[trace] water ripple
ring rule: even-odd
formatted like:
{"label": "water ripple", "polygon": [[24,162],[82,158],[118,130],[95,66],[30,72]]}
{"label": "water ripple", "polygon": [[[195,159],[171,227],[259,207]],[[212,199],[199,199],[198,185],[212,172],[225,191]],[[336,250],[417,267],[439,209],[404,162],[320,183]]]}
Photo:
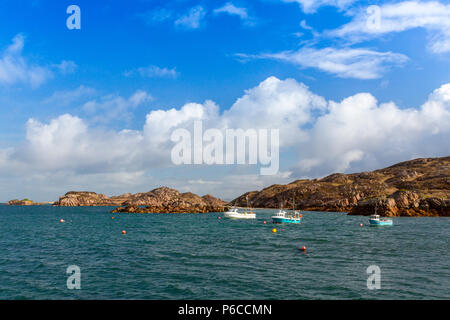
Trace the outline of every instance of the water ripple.
{"label": "water ripple", "polygon": [[[111,219],[110,208],[81,208],[19,207],[0,206],[0,299],[449,299],[449,218],[397,218],[393,228],[369,228],[365,217],[353,217],[338,213],[304,213],[305,222],[301,225],[274,225],[270,223],[271,210],[258,211],[258,219],[251,221],[233,221],[216,218],[222,214],[192,215],[137,215],[117,214]],[[382,290],[368,290],[366,268],[374,264],[380,266],[382,273]],[[68,290],[66,268],[74,264],[81,268],[82,290]],[[299,250],[303,246],[307,247],[306,253]],[[62,217],[67,223],[58,223]],[[270,232],[275,227],[278,233]],[[120,233],[126,229],[126,236]]]}

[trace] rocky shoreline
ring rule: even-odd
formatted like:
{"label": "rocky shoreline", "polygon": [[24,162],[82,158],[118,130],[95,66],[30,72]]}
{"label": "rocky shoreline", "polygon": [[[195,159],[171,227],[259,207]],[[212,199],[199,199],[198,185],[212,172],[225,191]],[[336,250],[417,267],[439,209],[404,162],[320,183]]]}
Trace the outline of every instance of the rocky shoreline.
{"label": "rocky shoreline", "polygon": [[374,171],[350,174],[333,174],[321,179],[304,180],[298,180],[286,185],[274,185],[259,191],[249,192],[232,201],[231,205],[240,206],[245,205],[247,195],[252,207],[279,208],[281,203],[285,208],[290,208],[294,198],[298,209],[312,211],[324,211],[347,212],[351,215],[371,215],[376,212],[383,216],[450,216],[450,156],[442,158],[431,158],[417,159],[396,164],[390,167]]}
{"label": "rocky shoreline", "polygon": [[[190,192],[182,193],[174,189],[163,187],[146,192],[133,194],[129,193],[111,197],[93,192],[83,192],[71,191],[60,197],[53,206],[105,206],[118,207],[112,212],[143,213],[194,213],[223,212],[230,206],[245,207],[247,195],[252,208],[278,208],[282,204],[284,208],[290,209],[294,198],[297,210],[346,212],[350,215],[369,215],[377,213],[383,216],[450,216],[450,157],[416,159],[396,164],[390,167],[370,172],[347,174],[336,173],[320,179],[306,179],[298,180],[286,185],[274,185],[259,191],[247,192],[229,203],[209,195],[201,197]],[[35,203],[29,199],[9,201],[8,205],[41,205],[50,203]]]}
{"label": "rocky shoreline", "polygon": [[145,193],[130,194],[124,194],[119,196],[111,197],[93,192],[78,192],[72,191],[67,193],[58,200],[54,205],[59,206],[114,206],[119,207],[111,211],[115,213],[119,212],[124,213],[197,213],[220,212],[224,211],[227,205],[227,202],[209,195],[201,197],[195,194],[189,192],[185,193],[181,193],[177,190],[165,187],[161,187]]}

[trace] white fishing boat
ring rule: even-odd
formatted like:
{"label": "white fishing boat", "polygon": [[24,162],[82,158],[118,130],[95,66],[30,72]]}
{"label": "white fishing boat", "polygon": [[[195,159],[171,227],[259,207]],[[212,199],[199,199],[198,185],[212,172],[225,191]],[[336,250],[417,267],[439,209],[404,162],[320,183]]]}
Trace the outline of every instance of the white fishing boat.
{"label": "white fishing boat", "polygon": [[226,218],[233,219],[254,219],[256,218],[256,214],[250,211],[243,212],[239,212],[237,208],[231,208],[230,210],[224,213],[224,217]]}
{"label": "white fishing boat", "polygon": [[243,212],[238,212],[240,211],[236,208],[232,208],[223,214],[225,218],[234,219],[256,219],[256,214],[249,208],[248,201],[248,195],[247,198],[247,210]]}

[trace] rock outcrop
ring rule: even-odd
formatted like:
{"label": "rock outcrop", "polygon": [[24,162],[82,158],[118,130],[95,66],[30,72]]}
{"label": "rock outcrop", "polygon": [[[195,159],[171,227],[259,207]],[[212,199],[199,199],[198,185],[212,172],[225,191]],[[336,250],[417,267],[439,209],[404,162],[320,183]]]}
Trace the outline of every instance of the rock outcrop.
{"label": "rock outcrop", "polygon": [[103,194],[98,194],[94,192],[84,192],[71,191],[60,197],[58,201],[53,204],[56,206],[67,206],[71,207],[78,206],[118,206],[128,199],[125,198],[117,197],[112,197],[110,198]]}
{"label": "rock outcrop", "polygon": [[292,205],[292,201],[295,197],[296,207],[305,210],[348,212],[353,215],[372,215],[376,210],[380,215],[389,216],[450,216],[450,157],[434,158],[417,159],[400,163],[387,168],[374,171],[350,174],[336,173],[321,179],[305,180],[298,180],[286,185],[274,185],[259,191],[249,192],[232,201],[231,204],[237,206],[245,206],[247,195],[252,207],[279,208],[280,204],[287,208]]}
{"label": "rock outcrop", "polygon": [[146,213],[195,213],[218,212],[223,211],[227,204],[226,202],[210,195],[206,195],[202,197],[189,192],[185,193],[181,193],[177,190],[165,187],[161,187],[145,193],[130,194],[130,193],[117,196],[109,197],[103,194],[98,194],[94,192],[78,192],[72,191],[67,193],[54,203],[55,206],[121,206],[113,211],[115,212]]}
{"label": "rock outcrop", "polygon": [[180,193],[179,191],[165,187],[162,187],[146,193],[139,193],[133,196],[123,204],[126,206],[113,210],[114,213],[118,212],[137,213],[197,213],[220,212],[224,211],[227,203],[210,195],[206,195],[202,197],[189,192],[185,193]]}
{"label": "rock outcrop", "polygon": [[383,216],[450,216],[450,200],[433,197],[425,198],[421,198],[417,193],[408,191],[398,191],[387,197],[378,197],[362,201],[352,208],[349,214],[356,215],[367,215],[367,213],[377,213]]}

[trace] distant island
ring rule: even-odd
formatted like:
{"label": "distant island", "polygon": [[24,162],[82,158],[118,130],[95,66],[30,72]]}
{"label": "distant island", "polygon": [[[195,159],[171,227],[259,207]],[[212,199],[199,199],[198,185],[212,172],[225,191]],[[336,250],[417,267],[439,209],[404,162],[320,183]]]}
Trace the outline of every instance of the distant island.
{"label": "distant island", "polygon": [[310,179],[298,180],[286,185],[273,185],[262,190],[245,193],[230,203],[235,206],[245,206],[247,195],[252,207],[279,208],[281,204],[285,208],[291,208],[294,197],[298,209],[304,210],[319,211],[347,212],[351,215],[371,215],[376,212],[383,216],[450,216],[450,156],[441,158],[425,158],[402,162],[386,168],[369,172],[346,174],[336,173],[321,179]]}
{"label": "distant island", "polygon": [[[370,215],[377,213],[383,216],[450,216],[450,156],[441,158],[423,158],[402,162],[386,168],[369,172],[346,174],[336,173],[320,179],[306,179],[298,180],[286,185],[273,185],[262,190],[247,192],[229,203],[211,195],[199,196],[189,192],[185,193],[166,187],[161,187],[147,192],[134,194],[128,193],[111,197],[93,192],[77,191],[68,192],[52,204],[56,206],[111,206],[118,207],[112,212],[145,213],[195,213],[222,212],[230,206],[243,207],[247,205],[246,197],[254,208],[277,208],[281,206],[290,209],[295,198],[296,210],[347,212],[351,215]],[[36,203],[28,199],[8,201],[8,205],[41,205],[50,203]]]}
{"label": "distant island", "polygon": [[7,205],[24,206],[28,206],[45,205],[49,205],[54,203],[52,202],[35,202],[26,198],[21,200],[16,199],[8,201]]}

